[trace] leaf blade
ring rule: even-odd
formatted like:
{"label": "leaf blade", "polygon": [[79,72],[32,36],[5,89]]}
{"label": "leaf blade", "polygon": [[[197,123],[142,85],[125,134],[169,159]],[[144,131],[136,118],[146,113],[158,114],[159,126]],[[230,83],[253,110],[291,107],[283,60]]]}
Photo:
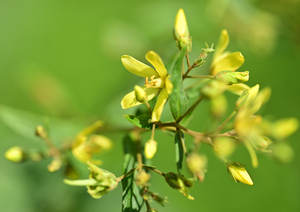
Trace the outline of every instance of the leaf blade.
{"label": "leaf blade", "polygon": [[187,106],[188,101],[182,81],[182,70],[183,60],[186,52],[186,48],[182,49],[176,61],[172,72],[172,76],[171,81],[173,85],[173,89],[171,95],[170,93],[170,97],[169,102],[172,114],[175,120],[176,120],[181,116],[187,111]]}

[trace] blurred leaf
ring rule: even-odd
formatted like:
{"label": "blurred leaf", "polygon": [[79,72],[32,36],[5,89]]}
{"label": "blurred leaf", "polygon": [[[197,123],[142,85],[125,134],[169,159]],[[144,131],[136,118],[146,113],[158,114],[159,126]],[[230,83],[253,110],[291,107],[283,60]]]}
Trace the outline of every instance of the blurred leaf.
{"label": "blurred leaf", "polygon": [[140,128],[149,129],[149,130],[152,129],[152,124],[147,121],[152,118],[150,117],[152,116],[140,116],[128,115],[124,115],[125,118],[129,121],[136,126]]}
{"label": "blurred leaf", "polygon": [[187,108],[187,99],[184,88],[182,82],[182,72],[183,60],[186,52],[186,48],[184,48],[180,53],[176,61],[173,69],[171,81],[173,85],[173,89],[171,94],[170,95],[170,106],[172,114],[175,120],[176,120],[186,112]]}
{"label": "blurred leaf", "polygon": [[[2,105],[0,105],[0,119],[8,126],[17,133],[31,140],[36,138],[35,137],[34,132],[36,126],[40,124],[43,120],[42,118],[34,114],[24,111],[15,109]],[[40,139],[35,139],[38,140]]]}
{"label": "blurred leaf", "polygon": [[[122,187],[123,191],[122,196],[122,211],[125,212],[139,212],[141,209],[144,202],[144,201],[141,195],[140,196],[140,191],[139,187],[135,184],[134,176],[136,175],[133,173],[127,177],[122,180]],[[123,140],[124,156],[125,154],[124,160],[124,164],[123,171],[124,175],[126,173],[137,166],[137,161],[136,157],[137,153],[136,140],[135,136],[133,133],[126,135]]]}
{"label": "blurred leaf", "polygon": [[200,80],[188,87],[185,91],[186,91],[186,96],[187,94],[188,99],[194,99],[199,97],[199,95],[201,88],[205,86],[211,79],[202,79]]}
{"label": "blurred leaf", "polygon": [[182,168],[183,158],[184,152],[183,148],[184,140],[185,140],[183,132],[179,129],[176,131],[175,138],[175,153],[176,163],[177,169],[179,174],[181,174]]}

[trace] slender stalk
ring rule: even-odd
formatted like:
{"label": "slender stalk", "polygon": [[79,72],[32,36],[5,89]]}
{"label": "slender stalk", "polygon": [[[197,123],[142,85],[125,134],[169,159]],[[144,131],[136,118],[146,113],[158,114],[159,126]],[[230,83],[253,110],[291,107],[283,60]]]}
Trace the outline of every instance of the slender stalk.
{"label": "slender stalk", "polygon": [[177,125],[178,124],[182,121],[185,116],[195,109],[204,98],[205,97],[200,96],[202,97],[198,98],[198,100],[196,100],[196,101],[183,115],[176,120]]}
{"label": "slender stalk", "polygon": [[244,143],[249,153],[251,158],[252,164],[253,167],[256,168],[258,167],[258,161],[257,156],[255,151],[251,145],[248,141],[245,141]]}
{"label": "slender stalk", "polygon": [[224,122],[220,125],[215,134],[216,134],[220,133],[224,126],[233,118],[236,113],[235,109],[227,118]]}
{"label": "slender stalk", "polygon": [[185,76],[185,78],[207,78],[212,79],[215,77],[211,75],[203,75],[201,76]]}
{"label": "slender stalk", "polygon": [[148,102],[149,101],[144,101],[144,103],[147,107],[149,111],[150,115],[151,117],[152,115],[152,110]]}

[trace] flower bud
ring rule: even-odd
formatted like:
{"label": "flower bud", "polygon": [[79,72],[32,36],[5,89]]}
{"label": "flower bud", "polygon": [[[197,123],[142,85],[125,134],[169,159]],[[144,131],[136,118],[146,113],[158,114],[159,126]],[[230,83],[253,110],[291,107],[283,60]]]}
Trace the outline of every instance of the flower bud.
{"label": "flower bud", "polygon": [[135,94],[137,101],[142,102],[140,103],[145,103],[143,102],[147,101],[146,93],[140,86],[136,85],[134,88],[135,92]]}
{"label": "flower bud", "polygon": [[228,158],[234,151],[236,147],[236,142],[232,139],[225,137],[216,137],[213,142],[216,154],[222,157]]}
{"label": "flower bud", "polygon": [[262,151],[266,149],[269,145],[273,143],[268,137],[264,136],[259,136],[255,137],[253,140],[252,138],[252,143],[255,148],[259,150],[263,150]]}
{"label": "flower bud", "polygon": [[199,155],[195,153],[191,153],[193,154],[189,154],[186,160],[187,166],[189,170],[193,175],[199,179],[199,181],[203,182],[205,176],[204,175],[207,164],[207,159],[205,155]]}
{"label": "flower bud", "polygon": [[179,10],[176,17],[175,21],[174,34],[176,40],[179,41],[181,37],[189,37],[189,32],[187,23],[185,15],[183,9],[179,9]]}
{"label": "flower bud", "polygon": [[35,133],[38,137],[43,138],[47,138],[47,134],[44,128],[44,127],[39,125],[39,126],[36,127]]}
{"label": "flower bud", "polygon": [[58,171],[62,166],[63,165],[62,162],[61,158],[57,157],[59,158],[54,158],[51,163],[47,166],[48,171],[52,173]]}
{"label": "flower bud", "polygon": [[218,72],[215,76],[215,79],[222,81],[228,84],[228,85],[240,83],[245,82],[249,80],[249,71],[242,72],[226,71],[220,71],[222,72]]}
{"label": "flower bud", "polygon": [[235,104],[236,105],[235,110],[238,111],[243,108],[247,106],[256,96],[258,92],[259,88],[259,86],[258,84],[252,87],[248,90],[245,90],[242,94],[238,99]]}
{"label": "flower bud", "polygon": [[150,179],[151,176],[150,173],[148,173],[143,169],[139,171],[135,176],[135,181],[137,185],[143,187],[147,186],[148,183],[147,183]]}
{"label": "flower bud", "polygon": [[217,97],[213,99],[211,99],[210,104],[210,110],[213,116],[217,118],[221,118],[226,112],[227,108],[227,101],[226,97],[222,94]]}
{"label": "flower bud", "polygon": [[10,161],[16,163],[20,163],[26,161],[27,157],[27,155],[21,147],[15,146],[16,147],[12,147],[5,152],[5,158]]}
{"label": "flower bud", "polygon": [[212,80],[206,84],[201,90],[202,95],[209,99],[212,99],[218,97],[220,95],[224,92],[226,88],[226,84],[223,82],[216,80]]}
{"label": "flower bud", "polygon": [[240,182],[249,185],[253,185],[253,182],[251,178],[246,170],[243,165],[237,162],[233,162],[235,163],[232,163],[227,166],[227,170],[228,172],[234,180],[236,182]]}
{"label": "flower bud", "polygon": [[118,181],[114,174],[106,170],[100,168],[88,161],[87,164],[90,168],[90,172],[89,179],[81,180],[69,180],[65,179],[64,182],[67,184],[75,186],[86,186],[88,190],[88,192],[93,198],[98,199],[99,199],[104,195],[110,191],[116,188],[118,184]]}
{"label": "flower bud", "polygon": [[193,186],[193,182],[191,180],[187,179],[182,175],[179,175],[172,172],[170,172],[165,175],[165,179],[169,186],[179,191],[180,192],[189,199],[193,200],[195,198],[190,195],[189,196],[189,191],[185,188],[187,187],[191,187]]}
{"label": "flower bud", "polygon": [[145,143],[145,154],[146,158],[150,159],[153,158],[153,157],[155,154],[157,150],[157,142],[155,140],[151,139],[149,140]]}

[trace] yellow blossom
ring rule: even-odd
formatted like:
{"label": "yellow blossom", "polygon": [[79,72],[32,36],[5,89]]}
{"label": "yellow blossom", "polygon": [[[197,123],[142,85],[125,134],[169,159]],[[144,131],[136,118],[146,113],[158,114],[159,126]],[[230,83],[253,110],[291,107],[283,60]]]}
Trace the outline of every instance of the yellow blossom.
{"label": "yellow blossom", "polygon": [[[158,95],[157,101],[152,113],[152,120],[155,122],[159,121],[165,104],[168,98],[169,94],[171,94],[173,87],[166,69],[159,55],[152,51],[149,51],[146,55],[146,59],[153,65],[155,69],[152,68],[128,55],[123,55],[121,59],[124,66],[128,71],[138,76],[145,78],[145,85],[141,88],[145,91],[148,102],[157,95]],[[122,108],[125,109],[136,106],[142,104],[141,102],[137,100],[135,90],[129,93],[122,99],[121,104]]]}
{"label": "yellow blossom", "polygon": [[229,41],[229,36],[227,30],[223,29],[221,33],[219,41],[214,54],[213,56],[213,60],[210,69],[210,74],[215,76],[218,72],[223,71],[236,71],[244,62],[244,56],[240,53],[242,52],[237,52],[231,53],[227,51],[225,51],[228,45]]}
{"label": "yellow blossom", "polygon": [[110,139],[104,136],[98,135],[89,135],[91,134],[98,129],[103,126],[103,122],[99,121],[97,121],[92,125],[88,127],[79,133],[74,140],[72,144],[72,152],[74,156],[75,157],[80,161],[84,163],[88,161],[90,161],[98,165],[101,165],[102,161],[98,160],[93,160],[92,158],[94,154],[98,154],[102,152],[111,148],[112,147],[112,143]]}

